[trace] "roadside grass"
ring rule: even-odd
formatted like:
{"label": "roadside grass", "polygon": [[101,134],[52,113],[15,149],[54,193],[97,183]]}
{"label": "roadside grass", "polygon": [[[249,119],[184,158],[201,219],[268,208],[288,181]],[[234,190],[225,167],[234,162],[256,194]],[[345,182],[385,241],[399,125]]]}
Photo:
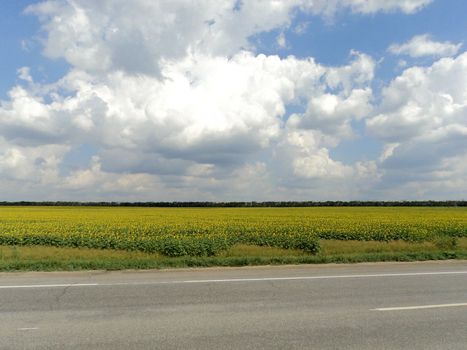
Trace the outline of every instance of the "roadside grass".
{"label": "roadside grass", "polygon": [[106,250],[82,248],[62,248],[42,246],[0,246],[0,271],[24,271],[81,270],[102,269],[107,270],[187,267],[220,266],[234,266],[280,264],[327,263],[341,263],[387,261],[403,261],[461,259],[467,259],[467,238],[460,238],[455,241],[438,241],[413,243],[401,241],[380,242],[370,241],[354,241],[320,240],[321,252],[315,255],[311,255],[299,250],[290,250],[272,247],[264,247],[245,245],[237,245],[213,257],[184,257],[170,258],[162,255],[130,251]]}
{"label": "roadside grass", "polygon": [[329,240],[321,240],[320,242],[322,254],[327,255],[352,254],[386,253],[409,252],[433,252],[443,250],[450,250],[454,249],[467,250],[467,238],[461,238],[455,240],[456,243],[448,242],[444,245],[444,241],[437,241],[439,240],[413,243],[402,241],[392,241],[388,242],[372,241],[351,241]]}
{"label": "roadside grass", "polygon": [[264,257],[269,258],[273,257],[296,256],[305,256],[310,255],[305,252],[301,250],[295,249],[285,249],[274,247],[257,246],[241,244],[238,244],[225,251],[218,254],[218,257]]}

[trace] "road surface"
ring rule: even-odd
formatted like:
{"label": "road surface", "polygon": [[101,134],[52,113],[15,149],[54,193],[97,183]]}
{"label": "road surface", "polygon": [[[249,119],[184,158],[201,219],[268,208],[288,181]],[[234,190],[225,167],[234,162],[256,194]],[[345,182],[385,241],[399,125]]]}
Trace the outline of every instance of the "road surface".
{"label": "road surface", "polygon": [[347,265],[220,268],[156,271],[24,273],[0,273],[0,349],[268,349],[467,349],[467,261],[418,263],[386,263]]}

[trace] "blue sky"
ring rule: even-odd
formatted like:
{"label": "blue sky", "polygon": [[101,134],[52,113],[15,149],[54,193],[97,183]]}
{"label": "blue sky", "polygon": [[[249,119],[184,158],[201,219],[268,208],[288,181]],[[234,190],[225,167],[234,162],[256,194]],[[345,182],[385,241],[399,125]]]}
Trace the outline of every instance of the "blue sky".
{"label": "blue sky", "polygon": [[[363,5],[349,0],[336,0],[334,9],[325,1],[292,0],[279,8],[271,1],[236,3],[232,0],[199,3],[195,9],[190,1],[152,3],[144,0],[128,4],[103,0],[100,5],[87,0],[30,1],[20,0],[0,3],[0,54],[0,178],[5,188],[5,200],[51,199],[116,200],[267,200],[388,199],[465,199],[467,184],[466,166],[467,92],[465,56],[467,33],[467,1],[396,0],[389,3],[373,0]],[[412,167],[428,153],[430,167]],[[153,18],[176,18],[169,23]]]}
{"label": "blue sky", "polygon": [[[304,13],[297,15],[295,21],[307,23],[306,33],[296,34],[291,30],[287,30],[289,44],[287,49],[279,49],[275,43],[276,36],[283,30],[279,29],[266,33],[259,33],[259,39],[261,52],[283,56],[292,55],[299,57],[313,57],[321,63],[329,65],[337,65],[346,63],[350,50],[356,50],[367,53],[376,58],[386,58],[378,70],[378,77],[384,81],[392,79],[395,75],[397,59],[388,55],[386,51],[389,45],[395,42],[403,42],[420,33],[430,33],[439,41],[465,42],[467,37],[467,22],[464,17],[467,12],[467,2],[460,0],[439,1],[438,0],[416,13],[409,15],[398,13],[378,13],[370,16],[349,14],[347,9],[331,20]],[[38,40],[41,36],[40,24],[35,16],[24,14],[24,10],[27,6],[39,2],[31,0],[4,1],[0,6],[0,32],[2,33],[0,71],[2,78],[0,82],[0,92],[3,99],[17,80],[16,70],[23,66],[30,66],[37,79],[46,82],[51,82],[62,76],[69,66],[62,59],[49,60],[41,54],[42,48]],[[23,49],[23,42],[30,46],[27,50]]]}
{"label": "blue sky", "polygon": [[66,72],[68,65],[64,62],[60,60],[51,60],[44,57],[41,53],[41,47],[38,41],[40,34],[40,25],[37,19],[33,16],[25,15],[24,10],[28,5],[34,3],[34,1],[26,0],[17,0],[15,1],[5,1],[0,6],[0,32],[2,35],[2,39],[0,48],[2,55],[0,62],[0,73],[2,77],[0,84],[0,96],[2,99],[6,98],[10,88],[16,84],[17,80],[17,69],[26,66],[30,67],[32,73],[37,80],[43,82],[50,82],[60,78]]}

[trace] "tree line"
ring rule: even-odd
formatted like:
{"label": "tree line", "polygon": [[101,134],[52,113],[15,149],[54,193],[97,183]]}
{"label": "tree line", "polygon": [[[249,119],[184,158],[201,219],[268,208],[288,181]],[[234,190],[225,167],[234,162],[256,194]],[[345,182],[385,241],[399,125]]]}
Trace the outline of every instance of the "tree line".
{"label": "tree line", "polygon": [[85,206],[120,207],[203,207],[212,208],[235,207],[243,208],[244,207],[360,207],[364,206],[379,207],[467,207],[467,201],[462,200],[456,201],[439,201],[427,200],[425,201],[270,201],[258,202],[254,201],[210,202],[193,201],[189,202],[90,202],[68,201],[4,201],[0,202],[0,206]]}

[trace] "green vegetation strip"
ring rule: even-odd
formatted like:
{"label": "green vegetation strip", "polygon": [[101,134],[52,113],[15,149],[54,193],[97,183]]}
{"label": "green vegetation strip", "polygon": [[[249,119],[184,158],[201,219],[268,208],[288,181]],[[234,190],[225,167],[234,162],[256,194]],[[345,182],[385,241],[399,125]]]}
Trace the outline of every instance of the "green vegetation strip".
{"label": "green vegetation strip", "polygon": [[260,208],[136,208],[114,207],[5,207],[0,208],[0,270],[105,269],[182,267],[191,266],[233,266],[267,264],[413,260],[464,258],[467,250],[467,208],[366,207]]}
{"label": "green vegetation strip", "polygon": [[0,245],[74,247],[136,251],[160,254],[171,257],[214,257],[234,246],[240,244],[303,250],[314,255],[319,251],[318,239],[346,241],[350,240],[386,242],[396,240],[409,242],[444,241],[467,236],[467,208],[414,208],[388,207],[380,208],[368,207],[346,208],[117,208],[96,207],[0,207]]}
{"label": "green vegetation strip", "polygon": [[65,270],[89,270],[102,269],[107,270],[130,269],[144,269],[187,267],[236,266],[276,264],[354,263],[359,262],[444,260],[449,259],[467,259],[467,238],[460,238],[454,246],[439,248],[439,242],[430,242],[414,243],[397,241],[385,242],[337,241],[333,240],[321,241],[322,251],[314,256],[300,250],[292,250],[276,248],[244,245],[236,245],[216,256],[210,257],[168,257],[158,254],[122,251],[81,248],[64,248],[35,246],[31,247],[5,246],[0,246],[0,271],[42,271]]}

